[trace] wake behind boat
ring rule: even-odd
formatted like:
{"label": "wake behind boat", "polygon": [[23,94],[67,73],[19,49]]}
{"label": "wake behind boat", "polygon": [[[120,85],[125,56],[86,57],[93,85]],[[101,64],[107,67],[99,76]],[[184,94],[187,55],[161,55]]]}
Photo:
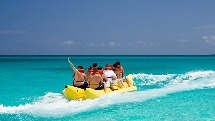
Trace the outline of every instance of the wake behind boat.
{"label": "wake behind boat", "polygon": [[69,85],[66,85],[62,92],[67,99],[72,100],[80,100],[93,99],[98,98],[104,95],[109,93],[114,92],[120,93],[125,92],[133,91],[137,90],[137,88],[134,84],[133,81],[132,74],[130,74],[125,78],[129,80],[130,80],[130,88],[126,82],[123,82],[124,86],[124,88],[120,88],[120,86],[116,84],[115,86],[114,84],[114,89],[116,90],[112,91],[109,87],[106,92],[103,90],[97,90],[90,88],[88,88],[84,89]]}

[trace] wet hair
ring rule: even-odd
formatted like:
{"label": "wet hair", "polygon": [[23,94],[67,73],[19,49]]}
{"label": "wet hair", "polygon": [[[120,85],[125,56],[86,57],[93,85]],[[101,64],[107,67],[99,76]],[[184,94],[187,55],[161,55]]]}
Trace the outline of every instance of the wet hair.
{"label": "wet hair", "polygon": [[79,69],[83,69],[83,66],[78,66]]}
{"label": "wet hair", "polygon": [[102,70],[102,67],[100,66],[98,66],[97,70]]}
{"label": "wet hair", "polygon": [[89,70],[93,69],[93,67],[91,66],[89,66],[88,69]]}
{"label": "wet hair", "polygon": [[112,65],[110,64],[106,64],[106,67],[112,67]]}
{"label": "wet hair", "polygon": [[97,67],[98,64],[97,63],[93,63],[93,67]]}
{"label": "wet hair", "polygon": [[115,67],[116,69],[117,65],[116,62],[115,64],[114,62],[113,67]]}
{"label": "wet hair", "polygon": [[83,66],[78,66],[77,70],[82,73],[84,73],[84,71]]}
{"label": "wet hair", "polygon": [[111,71],[112,69],[112,65],[110,64],[106,64],[105,69],[106,70],[110,69]]}
{"label": "wet hair", "polygon": [[118,61],[114,64],[120,65],[120,62]]}

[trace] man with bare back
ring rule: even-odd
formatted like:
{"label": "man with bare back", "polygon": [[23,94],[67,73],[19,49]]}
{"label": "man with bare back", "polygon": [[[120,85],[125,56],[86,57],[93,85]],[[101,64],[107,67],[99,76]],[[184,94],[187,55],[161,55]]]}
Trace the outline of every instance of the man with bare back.
{"label": "man with bare back", "polygon": [[103,80],[101,76],[102,75],[96,74],[92,75],[91,74],[88,78],[89,86],[90,88],[95,89],[99,87],[103,82]]}
{"label": "man with bare back", "polygon": [[89,87],[94,89],[99,90],[104,89],[103,79],[102,76],[102,72],[101,74],[102,70],[100,71],[99,67],[100,68],[99,66],[97,70],[96,70],[89,76],[87,81],[89,82]]}

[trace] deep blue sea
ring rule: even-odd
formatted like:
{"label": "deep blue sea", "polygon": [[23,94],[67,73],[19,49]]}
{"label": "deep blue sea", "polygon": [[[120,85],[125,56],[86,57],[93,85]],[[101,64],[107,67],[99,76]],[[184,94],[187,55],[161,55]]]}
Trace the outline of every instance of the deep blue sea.
{"label": "deep blue sea", "polygon": [[[210,55],[192,56],[166,56],[140,56],[136,55],[128,56],[117,55],[111,56],[102,56],[98,55],[94,56],[77,56],[65,55],[63,56],[0,56],[0,121],[84,121],[88,121],[92,120],[97,121],[178,121],[215,121],[215,56]],[[90,65],[95,62],[102,66],[108,63],[112,64],[116,61],[120,61],[124,68],[126,74],[132,73],[134,82],[137,87],[137,91],[125,93],[114,93],[108,94],[100,98],[94,100],[76,101],[69,101],[62,95],[62,91],[65,85],[72,83],[72,76],[73,72],[70,67],[67,61],[68,56],[75,66],[81,65],[85,67],[85,69]]]}

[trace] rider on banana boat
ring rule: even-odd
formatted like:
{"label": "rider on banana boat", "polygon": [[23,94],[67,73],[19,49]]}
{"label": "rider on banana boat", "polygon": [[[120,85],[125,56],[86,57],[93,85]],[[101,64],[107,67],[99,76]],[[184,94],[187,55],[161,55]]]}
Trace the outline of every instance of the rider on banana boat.
{"label": "rider on banana boat", "polygon": [[89,66],[85,74],[86,74],[86,78],[88,81],[88,77],[93,73],[93,67],[91,66]]}
{"label": "rider on banana boat", "polygon": [[101,74],[100,71],[96,70],[92,71],[94,72],[91,72],[87,79],[88,83],[89,83],[89,87],[93,89],[98,90],[104,89],[103,79]]}
{"label": "rider on banana boat", "polygon": [[78,66],[78,68],[76,68],[70,60],[68,57],[68,61],[70,65],[70,66],[74,72],[74,78],[73,85],[76,87],[83,88],[83,89],[88,87],[88,84],[86,80],[86,76],[84,72],[84,70],[82,66]]}
{"label": "rider on banana boat", "polygon": [[118,61],[114,63],[117,65],[115,66],[117,67],[115,67],[119,74],[119,77],[118,78],[123,81],[125,81],[128,85],[129,88],[131,85],[131,84],[130,80],[125,77],[127,76],[124,76],[124,69],[120,62]]}
{"label": "rider on banana boat", "polygon": [[110,64],[106,64],[106,66],[104,72],[105,77],[106,75],[107,81],[103,84],[105,84],[105,89],[108,88],[110,88],[113,92],[114,90],[113,83],[114,85],[117,81],[116,82],[117,77],[113,70],[112,69],[112,65]]}
{"label": "rider on banana boat", "polygon": [[118,67],[117,69],[117,65],[115,62],[113,65],[113,70],[115,73],[117,77],[117,82],[120,88],[124,88],[123,80],[122,75],[122,73],[120,69]]}

